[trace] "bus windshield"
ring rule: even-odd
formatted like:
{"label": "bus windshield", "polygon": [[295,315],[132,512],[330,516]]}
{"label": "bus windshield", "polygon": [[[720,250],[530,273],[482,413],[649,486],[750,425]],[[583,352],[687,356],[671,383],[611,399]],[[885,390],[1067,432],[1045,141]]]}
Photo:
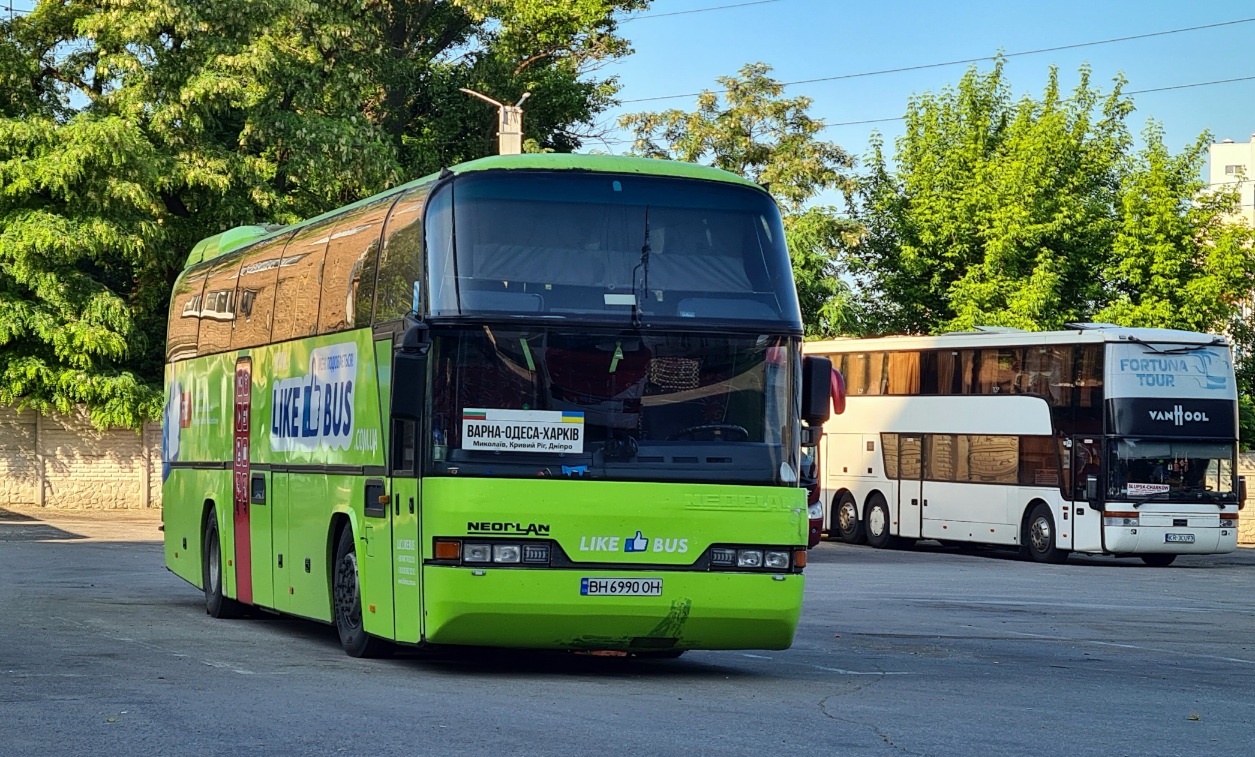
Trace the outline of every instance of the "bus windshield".
{"label": "bus windshield", "polygon": [[463,174],[439,189],[428,206],[429,293],[432,316],[496,313],[604,320],[618,323],[709,320],[780,324],[800,334],[800,314],[778,211],[769,194],[749,187],[698,180],[622,174],[581,174],[570,172],[508,171]]}
{"label": "bus windshield", "polygon": [[620,480],[685,481],[797,486],[799,432],[791,408],[797,373],[789,357],[798,345],[788,337],[765,336],[646,334],[633,331],[560,330],[549,328],[506,328],[482,326],[433,334],[432,423],[433,451],[429,475],[590,478]]}
{"label": "bus windshield", "polygon": [[1109,496],[1114,498],[1206,501],[1211,500],[1231,501],[1236,490],[1234,467],[1234,445],[1230,443],[1174,441],[1169,440],[1121,438],[1110,442],[1110,475]]}

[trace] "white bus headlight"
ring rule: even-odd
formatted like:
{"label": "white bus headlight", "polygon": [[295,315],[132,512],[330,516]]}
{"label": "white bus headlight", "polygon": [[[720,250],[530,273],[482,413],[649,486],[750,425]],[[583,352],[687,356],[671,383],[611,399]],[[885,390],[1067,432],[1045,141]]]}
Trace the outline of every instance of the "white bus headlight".
{"label": "white bus headlight", "polygon": [[737,557],[737,567],[759,568],[763,566],[763,551],[759,550],[739,550]]}
{"label": "white bus headlight", "polygon": [[495,563],[519,563],[521,560],[521,553],[520,546],[516,544],[494,544],[492,550],[492,561]]}
{"label": "white bus headlight", "polygon": [[790,553],[786,551],[766,551],[764,554],[764,566],[768,568],[777,569],[788,569],[790,560]]}
{"label": "white bus headlight", "polygon": [[478,544],[464,544],[463,549],[463,561],[469,563],[486,563],[491,561],[492,557],[492,545],[480,543]]}

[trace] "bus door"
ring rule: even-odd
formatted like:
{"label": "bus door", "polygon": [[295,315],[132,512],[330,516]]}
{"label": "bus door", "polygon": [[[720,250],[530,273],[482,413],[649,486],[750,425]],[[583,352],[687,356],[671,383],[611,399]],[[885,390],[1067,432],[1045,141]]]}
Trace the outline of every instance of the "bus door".
{"label": "bus door", "polygon": [[922,488],[923,454],[922,435],[903,435],[899,438],[898,461],[898,471],[900,479],[898,490],[897,528],[890,531],[902,537],[917,538],[921,537],[923,492]]}
{"label": "bus door", "polygon": [[240,357],[235,366],[233,428],[233,504],[234,564],[238,602],[253,604],[252,556],[250,510],[250,465],[250,427],[252,375],[251,370],[251,357]]}
{"label": "bus door", "polygon": [[410,420],[396,420],[393,424],[393,476],[391,480],[391,509],[393,560],[393,592],[395,604],[395,638],[399,641],[416,643],[421,640],[423,632],[421,601],[421,578],[422,554],[420,535],[420,492],[417,462],[417,422]]}
{"label": "bus door", "polygon": [[395,634],[393,581],[394,573],[393,552],[393,512],[401,503],[389,494],[386,480],[382,478],[366,478],[363,490],[363,520],[358,542],[359,582],[363,627],[368,633],[382,638],[393,639]]}

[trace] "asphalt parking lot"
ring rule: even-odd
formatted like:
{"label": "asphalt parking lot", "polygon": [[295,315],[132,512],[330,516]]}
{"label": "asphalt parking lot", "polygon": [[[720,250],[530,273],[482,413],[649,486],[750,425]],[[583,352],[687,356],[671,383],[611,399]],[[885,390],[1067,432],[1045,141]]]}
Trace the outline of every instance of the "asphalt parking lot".
{"label": "asphalt parking lot", "polygon": [[748,755],[1248,755],[1255,752],[1250,712],[1255,681],[1255,549],[1219,556],[1182,558],[1171,568],[1148,568],[1138,562],[1086,557],[1058,566],[1031,564],[995,551],[964,554],[926,543],[900,553],[826,542],[811,552],[805,609],[794,647],[785,651],[699,652],[671,662],[482,650],[406,652],[391,660],[356,660],[342,654],[333,629],[306,621],[272,618],[218,621],[206,617],[200,593],[164,570],[155,513],[122,516],[0,511],[0,751],[0,755],[318,754],[425,755],[509,754]]}

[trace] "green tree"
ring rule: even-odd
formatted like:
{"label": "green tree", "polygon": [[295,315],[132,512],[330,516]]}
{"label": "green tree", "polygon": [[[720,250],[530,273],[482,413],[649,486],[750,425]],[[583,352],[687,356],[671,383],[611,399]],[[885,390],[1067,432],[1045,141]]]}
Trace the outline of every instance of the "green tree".
{"label": "green tree", "polygon": [[1042,98],[1013,100],[1000,59],[986,75],[970,69],[955,88],[913,98],[908,104],[905,134],[898,141],[895,165],[889,164],[880,139],[874,139],[868,174],[860,180],[851,212],[868,230],[849,252],[876,331],[918,333],[993,325],[1048,329],[1092,314],[1102,295],[1095,272],[1100,271],[1117,224],[1113,215],[1125,152],[1131,142],[1123,121],[1132,108],[1119,83],[1105,96],[1090,86],[1088,69],[1082,69],[1080,83],[1069,97],[1061,95],[1054,69]]}
{"label": "green tree", "polygon": [[615,81],[597,75],[597,65],[630,51],[616,31],[617,14],[647,7],[647,0],[426,0],[205,2],[200,0],[42,0],[30,14],[0,24],[0,401],[65,412],[84,403],[98,425],[136,425],[157,413],[168,289],[195,241],[239,224],[296,221],[459,161],[495,152],[495,112],[458,91],[463,85],[509,101],[530,90],[525,134],[538,149],[572,150],[616,91]]}
{"label": "green tree", "polygon": [[771,67],[760,63],[745,65],[737,75],[717,78],[725,93],[703,92],[698,98],[695,112],[673,109],[655,113],[628,114],[620,118],[620,126],[630,129],[634,136],[634,155],[708,164],[740,175],[767,187],[781,207],[807,335],[824,335],[856,332],[860,325],[846,285],[838,275],[836,251],[853,240],[857,227],[831,206],[807,205],[826,191],[847,191],[854,160],[837,145],[817,138],[824,124],[807,114],[812,101],[807,97],[783,98],[783,85],[769,76]]}

